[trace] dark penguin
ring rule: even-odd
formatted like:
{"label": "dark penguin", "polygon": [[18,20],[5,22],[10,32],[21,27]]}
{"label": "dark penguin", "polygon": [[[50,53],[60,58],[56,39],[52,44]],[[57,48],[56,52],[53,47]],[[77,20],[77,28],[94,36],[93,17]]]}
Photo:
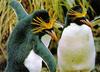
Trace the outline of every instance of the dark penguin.
{"label": "dark penguin", "polygon": [[[13,31],[9,37],[7,44],[7,47],[8,51],[7,49],[8,54],[7,65],[5,71],[6,72],[28,72],[30,71],[26,68],[24,63],[26,58],[27,58],[31,50],[33,49],[34,53],[41,57],[47,64],[50,71],[51,72],[55,72],[56,70],[56,64],[54,60],[54,57],[53,56],[43,43],[42,44],[41,37],[45,34],[49,34],[53,39],[57,40],[57,38],[54,32],[53,31],[54,20],[51,20],[49,16],[47,11],[43,10],[39,10],[35,12],[34,12],[30,15],[27,14],[22,7],[20,3],[15,0],[13,0],[10,4],[14,9],[15,11],[19,21],[17,22],[15,27]],[[35,70],[34,72],[36,72]]]}

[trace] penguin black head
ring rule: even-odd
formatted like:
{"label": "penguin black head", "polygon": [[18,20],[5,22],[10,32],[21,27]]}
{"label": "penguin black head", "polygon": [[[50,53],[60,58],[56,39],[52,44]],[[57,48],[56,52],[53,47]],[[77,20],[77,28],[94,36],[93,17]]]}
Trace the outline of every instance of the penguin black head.
{"label": "penguin black head", "polygon": [[86,20],[87,9],[82,5],[78,5],[73,7],[68,11],[68,13],[67,14],[69,22],[69,23],[73,22],[79,24],[80,25],[84,24],[80,21],[82,20]]}
{"label": "penguin black head", "polygon": [[88,22],[90,21],[86,18],[87,12],[87,8],[86,10],[85,6],[83,6],[80,2],[80,5],[75,6],[70,9],[67,14],[67,20],[68,24],[72,23],[76,23],[78,25],[83,25],[84,24],[90,27],[91,29],[93,27],[91,23],[92,22]]}
{"label": "penguin black head", "polygon": [[45,10],[37,10],[39,11],[35,11],[34,16],[33,22],[39,23],[35,21],[35,19],[39,21],[38,18],[42,19],[44,22],[48,23],[50,19],[50,17],[47,11]]}
{"label": "penguin black head", "polygon": [[32,26],[33,24],[34,26],[33,33],[35,34],[39,34],[37,35],[41,36],[47,33],[48,34],[55,40],[57,40],[57,37],[54,31],[53,32],[54,25],[56,21],[55,17],[54,16],[51,18],[46,10],[39,10],[35,12],[33,16]]}

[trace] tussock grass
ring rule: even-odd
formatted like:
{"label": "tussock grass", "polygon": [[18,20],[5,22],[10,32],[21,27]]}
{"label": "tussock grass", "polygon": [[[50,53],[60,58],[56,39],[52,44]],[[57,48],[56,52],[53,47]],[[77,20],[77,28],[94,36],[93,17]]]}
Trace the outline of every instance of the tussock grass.
{"label": "tussock grass", "polygon": [[0,0],[0,8],[1,6],[0,11],[0,54],[4,56],[5,60],[7,58],[6,53],[6,48],[5,50],[6,47],[5,46],[8,36],[11,32],[13,27],[13,25],[15,22],[15,18],[16,18],[14,13],[12,9],[10,9],[12,8],[8,6],[8,4],[7,0]]}
{"label": "tussock grass", "polygon": [[[80,3],[81,2],[86,8],[90,8],[93,15],[94,13],[94,12],[91,6],[88,1],[89,0],[17,0],[20,1],[23,6],[25,9],[29,14],[36,10],[41,9],[47,9],[45,10],[49,11],[50,16],[52,17],[53,13],[54,15],[54,12],[57,18],[57,20],[58,20],[62,23],[64,23],[65,16],[64,16],[65,14],[64,13],[65,9],[68,10],[72,7]],[[16,17],[14,12],[12,8],[8,5],[9,1],[12,1],[10,0],[0,0],[0,62],[2,62],[2,60],[7,59],[6,44],[9,34],[11,33],[13,28],[14,28],[16,20]],[[92,21],[94,25],[98,24],[99,26],[100,21],[100,17],[96,20],[94,20]],[[96,28],[95,31],[100,33],[100,26],[98,30]],[[62,8],[65,7],[64,9]]]}

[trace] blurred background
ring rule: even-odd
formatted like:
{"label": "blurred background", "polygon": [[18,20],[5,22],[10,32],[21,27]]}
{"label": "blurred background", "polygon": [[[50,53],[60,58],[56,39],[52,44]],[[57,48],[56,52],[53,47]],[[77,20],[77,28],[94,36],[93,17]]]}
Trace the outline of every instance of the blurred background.
{"label": "blurred background", "polygon": [[[100,72],[100,0],[18,0],[22,5],[24,7],[28,14],[30,14],[34,11],[40,9],[45,9],[51,13],[48,13],[52,16],[53,13],[55,13],[57,18],[57,22],[58,20],[63,26],[65,22],[65,20],[66,14],[69,9],[74,6],[79,4],[80,2],[87,8],[88,12],[87,16],[91,22],[92,22],[94,27],[93,26],[92,32],[93,30],[94,39],[97,53],[96,60],[96,67],[94,71],[92,72]],[[0,72],[4,72],[3,71],[6,65],[7,53],[6,44],[7,40],[15,25],[16,20],[16,16],[13,10],[9,5],[9,2],[12,0],[0,0]],[[42,72],[49,72],[45,69],[43,69]]]}

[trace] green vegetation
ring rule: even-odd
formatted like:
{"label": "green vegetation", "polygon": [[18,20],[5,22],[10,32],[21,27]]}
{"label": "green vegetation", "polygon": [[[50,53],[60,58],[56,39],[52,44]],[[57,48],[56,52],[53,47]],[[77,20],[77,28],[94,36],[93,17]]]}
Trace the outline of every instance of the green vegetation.
{"label": "green vegetation", "polygon": [[[54,12],[56,16],[58,21],[60,21],[63,25],[65,21],[65,19],[66,11],[70,9],[72,7],[81,3],[83,4],[83,7],[84,5],[87,9],[90,8],[91,13],[94,18],[95,19],[90,22],[92,22],[94,27],[93,28],[93,33],[95,37],[100,37],[100,16],[95,17],[93,8],[91,6],[89,2],[91,0],[18,0],[23,6],[25,9],[29,14],[36,10],[41,9],[46,9],[49,13],[52,18],[53,13],[54,15]],[[12,0],[0,0],[0,64],[2,64],[5,60],[6,62],[7,57],[6,46],[6,44],[8,37],[12,31],[13,27],[14,28],[16,20],[17,19],[15,14],[13,10],[9,5],[9,2]],[[89,18],[89,15],[86,16]]]}

